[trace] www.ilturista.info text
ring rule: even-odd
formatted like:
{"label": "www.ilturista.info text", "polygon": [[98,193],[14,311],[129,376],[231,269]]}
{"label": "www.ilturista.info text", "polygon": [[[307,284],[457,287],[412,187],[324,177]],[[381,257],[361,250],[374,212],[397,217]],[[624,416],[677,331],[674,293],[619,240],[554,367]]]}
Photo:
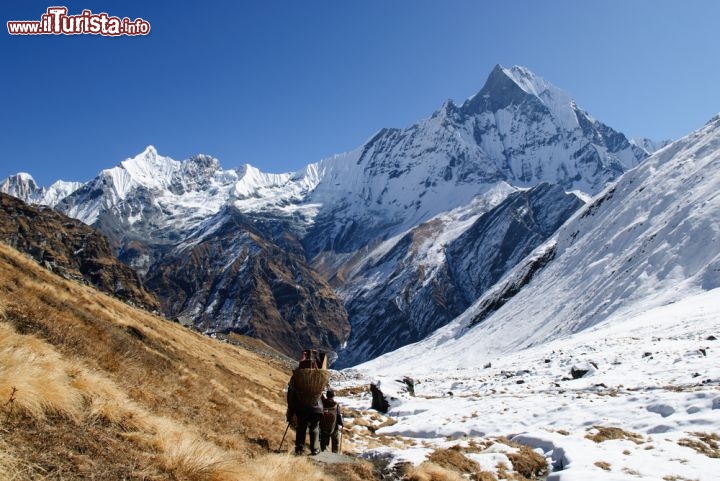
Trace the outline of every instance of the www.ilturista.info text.
{"label": "www.ilturista.info text", "polygon": [[48,34],[63,35],[88,34],[112,36],[129,35],[147,35],[150,31],[150,23],[140,18],[131,21],[129,18],[121,18],[103,13],[95,14],[86,9],[80,15],[67,15],[67,7],[49,7],[39,21],[7,21],[8,32],[13,35],[37,35]]}

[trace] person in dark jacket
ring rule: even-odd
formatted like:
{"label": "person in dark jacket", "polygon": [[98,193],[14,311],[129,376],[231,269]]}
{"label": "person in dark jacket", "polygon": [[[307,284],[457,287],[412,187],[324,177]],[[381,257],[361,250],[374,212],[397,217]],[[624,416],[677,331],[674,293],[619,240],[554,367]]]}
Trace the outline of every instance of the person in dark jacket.
{"label": "person in dark jacket", "polygon": [[297,398],[293,376],[288,384],[287,401],[288,407],[286,415],[287,422],[294,425],[296,430],[295,449],[295,454],[299,455],[304,452],[305,442],[306,436],[309,431],[310,445],[310,451],[311,455],[315,455],[319,453],[319,424],[323,411],[323,407],[320,397],[315,405],[306,405]]}
{"label": "person in dark jacket", "polygon": [[339,436],[343,426],[343,419],[340,404],[335,401],[334,396],[334,391],[328,390],[325,397],[322,398],[323,412],[320,424],[320,447],[321,451],[326,451],[330,443],[333,454],[339,452]]}

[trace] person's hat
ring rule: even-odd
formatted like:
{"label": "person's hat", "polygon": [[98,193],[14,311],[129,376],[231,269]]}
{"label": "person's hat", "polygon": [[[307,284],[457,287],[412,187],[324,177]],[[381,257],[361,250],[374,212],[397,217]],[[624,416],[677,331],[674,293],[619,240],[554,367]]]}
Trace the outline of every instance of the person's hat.
{"label": "person's hat", "polygon": [[326,397],[329,398],[333,398],[335,394],[333,390],[328,390],[326,394]]}

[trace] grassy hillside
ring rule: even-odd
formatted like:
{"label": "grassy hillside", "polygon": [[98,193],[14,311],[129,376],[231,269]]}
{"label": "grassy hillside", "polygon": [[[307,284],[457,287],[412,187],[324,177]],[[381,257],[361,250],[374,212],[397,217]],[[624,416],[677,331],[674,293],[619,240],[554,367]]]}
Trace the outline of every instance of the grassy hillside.
{"label": "grassy hillside", "polygon": [[[102,294],[90,287],[60,278],[17,251],[0,242],[0,480],[179,480],[336,479],[304,458],[275,453],[285,429],[284,388],[289,377],[288,365],[281,357],[262,354],[270,349],[247,349],[208,338]],[[290,432],[284,446],[290,448]]]}

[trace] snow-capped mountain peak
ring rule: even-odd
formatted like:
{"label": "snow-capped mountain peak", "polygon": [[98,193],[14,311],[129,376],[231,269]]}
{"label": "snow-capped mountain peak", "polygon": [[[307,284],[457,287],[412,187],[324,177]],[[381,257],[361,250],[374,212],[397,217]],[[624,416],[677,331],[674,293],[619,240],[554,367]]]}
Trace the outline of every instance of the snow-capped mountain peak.
{"label": "snow-capped mountain peak", "polygon": [[69,182],[60,180],[53,183],[49,188],[41,187],[37,184],[33,177],[29,173],[20,172],[5,179],[0,185],[0,192],[8,194],[21,199],[27,203],[54,206],[62,199],[80,187],[83,184],[79,182]]}
{"label": "snow-capped mountain peak", "polygon": [[567,130],[577,126],[577,119],[566,113],[575,111],[576,107],[575,102],[569,94],[531,71],[525,67],[517,66],[506,68],[498,64],[491,72],[485,84],[479,93],[470,98],[462,106],[467,111],[480,111],[489,110],[494,112],[507,107],[512,104],[518,104],[528,100],[535,99],[547,107],[556,117],[559,113],[564,118]]}
{"label": "snow-capped mountain peak", "polygon": [[41,189],[30,174],[24,172],[20,172],[7,178],[0,186],[0,191],[18,198],[25,199],[33,199],[41,197]]}
{"label": "snow-capped mountain peak", "polygon": [[134,157],[129,158],[121,162],[120,166],[128,172],[132,177],[141,182],[144,180],[149,183],[153,182],[155,178],[162,177],[166,177],[165,172],[173,170],[173,167],[177,168],[177,162],[167,157],[160,156],[154,146],[150,145],[144,149],[141,153]]}

